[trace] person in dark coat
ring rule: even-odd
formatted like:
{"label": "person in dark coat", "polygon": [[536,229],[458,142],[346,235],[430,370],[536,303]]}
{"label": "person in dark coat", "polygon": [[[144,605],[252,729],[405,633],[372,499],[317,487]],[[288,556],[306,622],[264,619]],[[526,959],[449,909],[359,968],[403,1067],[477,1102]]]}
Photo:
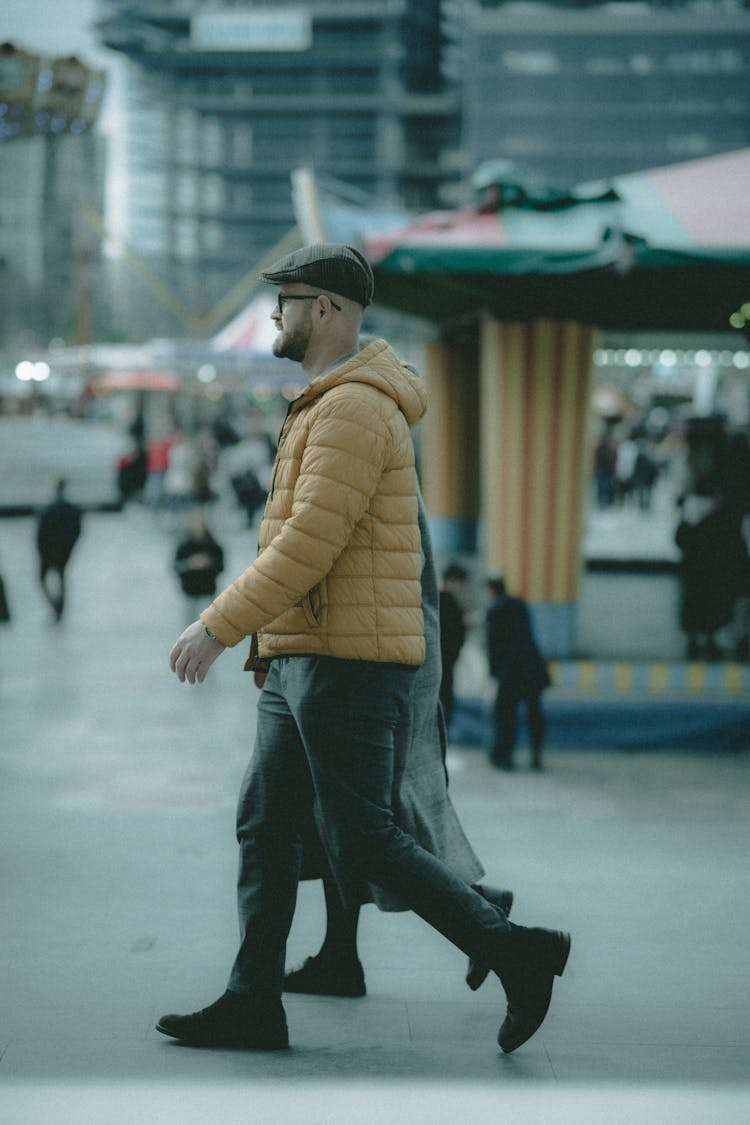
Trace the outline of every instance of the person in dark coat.
{"label": "person in dark coat", "polygon": [[703,496],[692,494],[680,499],[681,517],[675,535],[675,540],[682,553],[680,574],[681,584],[680,624],[687,638],[687,655],[689,659],[719,659],[723,655],[714,635],[732,621],[736,602],[747,585],[747,576],[750,565],[746,546],[742,537],[740,516],[719,495]]}
{"label": "person in dark coat", "polygon": [[443,574],[443,580],[439,595],[440,633],[440,647],[442,667],[440,698],[446,724],[450,724],[454,707],[454,669],[466,637],[464,614],[459,599],[461,593],[468,579],[468,574],[462,567],[454,563],[447,567]]}
{"label": "person in dark coat", "polygon": [[133,449],[125,453],[117,461],[117,488],[123,506],[131,500],[142,496],[145,487],[147,475],[147,454],[143,445],[139,442]]}
{"label": "person in dark coat", "polygon": [[246,512],[248,527],[253,524],[257,511],[264,505],[267,498],[267,490],[263,488],[255,470],[252,466],[248,466],[231,478],[231,484],[238,504]]}
{"label": "person in dark coat", "polygon": [[[441,679],[439,604],[438,587],[426,514],[419,496],[419,522],[424,563],[421,581],[426,649],[426,659],[416,673],[412,691],[412,704],[397,727],[394,751],[393,808],[396,822],[402,830],[413,834],[421,846],[440,859],[507,916],[514,899],[511,891],[480,884],[485,870],[466,837],[449,796],[445,768],[446,729],[439,698]],[[328,856],[312,817],[303,836],[302,880],[322,879],[326,906],[326,933],[319,953],[306,959],[301,967],[285,975],[284,988],[286,992],[353,997],[363,996],[367,988],[357,946],[357,931],[361,905],[372,902],[382,911],[402,911],[406,905],[377,885],[348,886],[345,903],[341,897],[331,865],[339,866],[337,855]],[[475,991],[487,976],[486,967],[471,961],[466,983]]]}
{"label": "person in dark coat", "polygon": [[[81,531],[81,508],[65,498],[66,480],[60,479],[56,482],[54,500],[42,510],[38,520],[36,541],[39,560],[39,577],[43,592],[53,609],[57,622],[62,618],[65,602],[65,570]],[[53,579],[50,585],[51,574]]]}
{"label": "person in dark coat", "polygon": [[513,754],[517,736],[518,708],[522,700],[526,704],[534,769],[542,769],[542,753],[545,725],[541,695],[551,682],[546,664],[535,642],[528,607],[522,598],[508,595],[504,580],[500,577],[488,579],[487,586],[493,598],[487,613],[486,626],[490,676],[497,682],[494,710],[495,738],[490,760],[497,768],[509,770],[513,768]]}
{"label": "person in dark coat", "polygon": [[193,602],[199,598],[211,598],[215,595],[218,575],[224,570],[224,556],[223,549],[208,529],[204,514],[197,508],[193,514],[190,528],[178,543],[174,556],[174,568],[179,580],[182,590],[191,601],[191,611],[194,607]]}

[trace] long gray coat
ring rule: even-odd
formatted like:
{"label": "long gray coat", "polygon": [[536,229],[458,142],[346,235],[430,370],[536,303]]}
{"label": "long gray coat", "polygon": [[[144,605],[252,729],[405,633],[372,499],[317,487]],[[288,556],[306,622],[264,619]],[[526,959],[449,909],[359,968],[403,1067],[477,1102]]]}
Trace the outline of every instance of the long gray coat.
{"label": "long gray coat", "polygon": [[[426,659],[414,676],[411,708],[395,733],[393,811],[396,824],[415,839],[421,846],[439,858],[467,883],[475,883],[484,875],[484,869],[466,837],[449,797],[444,762],[446,743],[446,730],[439,698],[441,675],[439,605],[439,591],[426,515],[420,495],[419,500],[419,520],[424,560],[421,582],[426,649]],[[346,898],[352,903],[374,901],[381,910],[395,911],[407,908],[379,886],[346,888]],[[302,879],[321,878],[326,866],[319,839],[312,831],[305,842]],[[341,879],[336,856],[328,855],[328,860],[336,875],[339,886],[346,886]]]}

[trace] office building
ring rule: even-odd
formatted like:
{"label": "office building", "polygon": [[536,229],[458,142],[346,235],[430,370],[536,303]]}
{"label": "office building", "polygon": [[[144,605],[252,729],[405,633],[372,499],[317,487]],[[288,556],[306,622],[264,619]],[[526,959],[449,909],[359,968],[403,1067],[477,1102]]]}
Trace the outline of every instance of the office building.
{"label": "office building", "polygon": [[296,224],[289,173],[306,165],[319,176],[341,182],[357,200],[421,210],[435,205],[446,173],[440,162],[448,127],[457,125],[457,97],[445,87],[440,64],[442,47],[439,0],[348,0],[338,3],[310,0],[280,7],[275,1],[216,6],[203,0],[168,3],[163,0],[101,0],[98,27],[102,43],[127,58],[122,88],[124,124],[115,176],[115,200],[111,215],[116,231],[199,321]]}
{"label": "office building", "polygon": [[501,158],[546,179],[570,185],[739,149],[750,145],[750,11],[740,3],[708,2],[690,4],[606,3],[602,4],[476,3],[453,5],[454,22],[463,14],[464,50],[453,70],[464,74],[464,131],[461,162],[465,182],[482,162]]}

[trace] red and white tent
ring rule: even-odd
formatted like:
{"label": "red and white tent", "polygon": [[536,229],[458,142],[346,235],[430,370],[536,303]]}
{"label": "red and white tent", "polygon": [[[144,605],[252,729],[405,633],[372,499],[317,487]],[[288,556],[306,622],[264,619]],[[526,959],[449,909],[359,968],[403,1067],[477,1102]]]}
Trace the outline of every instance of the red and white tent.
{"label": "red and white tent", "polygon": [[276,304],[276,297],[270,293],[260,293],[228,323],[211,341],[212,349],[218,352],[238,352],[251,356],[268,357],[272,355],[272,345],[277,332],[276,326],[271,319],[271,314]]}

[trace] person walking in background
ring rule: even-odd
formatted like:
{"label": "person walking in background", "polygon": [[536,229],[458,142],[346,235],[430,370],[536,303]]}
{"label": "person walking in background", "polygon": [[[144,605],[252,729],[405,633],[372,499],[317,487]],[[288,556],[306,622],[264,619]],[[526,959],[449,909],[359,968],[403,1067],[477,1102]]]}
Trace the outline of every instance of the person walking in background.
{"label": "person walking in background", "polygon": [[727,504],[722,494],[718,492],[711,495],[688,494],[679,499],[680,521],[675,533],[675,541],[681,552],[680,577],[681,587],[680,624],[686,635],[688,659],[719,660],[724,655],[715,635],[732,622],[737,601],[747,587],[750,565],[739,513]]}
{"label": "person walking in background", "polygon": [[189,600],[192,612],[190,620],[194,620],[197,611],[196,600],[200,598],[213,598],[216,593],[218,575],[224,570],[224,554],[223,549],[208,529],[204,513],[201,509],[195,508],[191,515],[190,526],[176,547],[173,564],[183,592]]}
{"label": "person walking in background", "polygon": [[632,485],[632,491],[640,511],[647,512],[651,511],[653,491],[658,475],[658,467],[651,453],[646,438],[640,437],[637,443],[637,453],[633,472]]}
{"label": "person walking in background", "polygon": [[196,444],[192,438],[181,432],[177,432],[167,451],[167,462],[162,484],[161,495],[168,509],[174,513],[179,513],[196,502],[197,498],[196,482],[201,459]]}
{"label": "person walking in background", "polygon": [[497,1039],[504,1052],[515,1050],[541,1026],[549,1007],[555,975],[563,974],[571,945],[568,933],[518,926],[395,824],[392,810],[395,730],[412,706],[415,671],[425,659],[417,485],[411,428],[423,416],[427,402],[421,380],[405,368],[384,339],[359,347],[363,311],[374,295],[371,266],[355,248],[319,243],[290,254],[263,273],[262,279],[279,287],[274,355],[299,363],[311,382],[290,405],[282,431],[271,488],[259,530],[259,555],[180,636],[170,652],[170,666],[181,682],[200,683],[225,649],[255,635],[258,657],[271,662],[258,704],[255,747],[240,796],[238,900],[242,937],[225,992],[211,1006],[186,1015],[163,1015],[157,1030],[188,1045],[283,1049],[290,1041],[282,1001],[286,945],[297,896],[303,826],[313,812],[343,899],[351,882],[376,884],[401,901],[476,962],[490,967],[506,990],[507,1010]]}
{"label": "person walking in background", "polygon": [[65,605],[65,571],[74,547],[81,533],[81,509],[66,498],[66,480],[60,479],[56,482],[54,500],[40,512],[37,527],[36,542],[39,560],[39,576],[42,589],[54,612],[56,621],[61,621]]}
{"label": "person walking in background", "polygon": [[440,631],[440,647],[442,666],[442,677],[440,691],[440,699],[443,709],[446,725],[449,727],[454,708],[454,674],[455,666],[466,637],[466,629],[463,609],[460,600],[468,579],[468,572],[459,565],[454,563],[448,566],[443,573],[443,579],[439,597]]}
{"label": "person walking in background", "polygon": [[131,500],[142,497],[147,475],[147,454],[140,438],[133,443],[132,448],[123,453],[117,460],[117,487],[121,502],[124,507]]}
{"label": "person walking in background", "polygon": [[611,427],[608,425],[596,444],[594,452],[594,475],[596,486],[596,492],[597,506],[602,510],[610,507],[614,502],[616,491],[616,470],[617,450],[612,435]]}
{"label": "person walking in background", "polygon": [[164,486],[169,463],[170,450],[178,439],[179,431],[174,428],[169,434],[151,438],[147,446],[147,474],[144,492],[144,500],[151,508],[158,509],[162,506],[164,499]]}
{"label": "person walking in background", "polygon": [[519,706],[522,701],[526,704],[532,755],[532,768],[541,770],[545,723],[542,705],[542,694],[551,682],[546,664],[535,642],[528,607],[522,598],[508,595],[504,580],[498,576],[488,579],[487,586],[493,600],[488,609],[486,622],[487,644],[490,676],[496,683],[494,707],[494,744],[490,759],[497,768],[508,770],[514,767],[513,756],[517,735]]}

